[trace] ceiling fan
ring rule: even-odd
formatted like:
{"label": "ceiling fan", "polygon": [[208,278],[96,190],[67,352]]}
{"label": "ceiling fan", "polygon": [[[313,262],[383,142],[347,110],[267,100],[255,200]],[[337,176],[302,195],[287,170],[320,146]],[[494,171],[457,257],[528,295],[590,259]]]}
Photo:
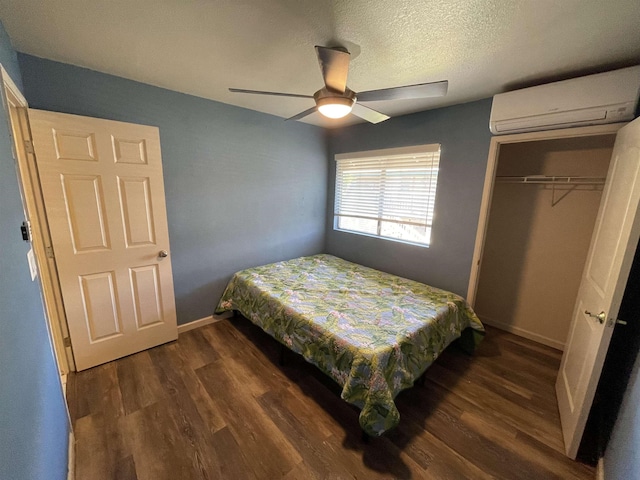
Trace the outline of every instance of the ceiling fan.
{"label": "ceiling fan", "polygon": [[365,106],[361,102],[437,97],[446,95],[448,87],[448,81],[433,82],[368,91],[356,93],[346,86],[350,57],[350,53],[344,47],[333,47],[315,46],[316,53],[324,81],[325,86],[312,95],[272,92],[230,88],[231,92],[240,93],[314,99],[316,105],[286,120],[299,120],[317,111],[329,118],[341,118],[351,113],[372,123],[379,123],[391,117]]}

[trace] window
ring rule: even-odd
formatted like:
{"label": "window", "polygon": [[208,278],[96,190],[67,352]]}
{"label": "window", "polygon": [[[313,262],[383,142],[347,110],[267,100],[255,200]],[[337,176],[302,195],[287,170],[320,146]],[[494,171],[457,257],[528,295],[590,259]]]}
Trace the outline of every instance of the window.
{"label": "window", "polygon": [[440,153],[440,144],[432,144],[412,147],[398,148],[336,155],[337,166],[334,217],[334,228],[341,230],[387,238],[426,246],[430,245]]}

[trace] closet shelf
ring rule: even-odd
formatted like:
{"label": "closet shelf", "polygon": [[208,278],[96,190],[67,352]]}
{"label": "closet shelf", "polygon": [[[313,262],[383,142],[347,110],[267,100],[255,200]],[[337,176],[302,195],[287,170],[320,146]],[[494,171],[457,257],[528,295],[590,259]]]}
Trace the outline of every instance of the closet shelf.
{"label": "closet shelf", "polygon": [[534,184],[561,185],[604,185],[606,178],[604,177],[578,176],[556,176],[534,175],[530,175],[528,176],[496,176],[496,181],[500,183],[511,183]]}

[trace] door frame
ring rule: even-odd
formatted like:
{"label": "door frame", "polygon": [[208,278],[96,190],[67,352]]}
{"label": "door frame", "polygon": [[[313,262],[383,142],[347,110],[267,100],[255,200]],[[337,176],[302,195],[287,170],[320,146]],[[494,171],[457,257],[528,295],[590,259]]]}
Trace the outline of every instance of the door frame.
{"label": "door frame", "polygon": [[[31,242],[38,269],[38,281],[43,301],[45,315],[57,365],[66,395],[66,378],[68,373],[76,369],[66,321],[56,264],[52,254],[52,246],[36,164],[31,139],[28,117],[28,102],[2,65],[0,65],[0,74],[2,81],[0,95],[7,117],[9,132],[12,138],[13,153],[17,166],[17,172],[24,210],[31,227]],[[12,108],[16,109],[12,116]]]}
{"label": "door frame", "polygon": [[495,136],[491,138],[479,216],[467,294],[467,301],[473,307],[475,303],[480,276],[482,259],[484,252],[487,231],[500,150],[501,145],[527,142],[606,135],[614,135],[628,123],[615,123],[611,124],[562,129]]}

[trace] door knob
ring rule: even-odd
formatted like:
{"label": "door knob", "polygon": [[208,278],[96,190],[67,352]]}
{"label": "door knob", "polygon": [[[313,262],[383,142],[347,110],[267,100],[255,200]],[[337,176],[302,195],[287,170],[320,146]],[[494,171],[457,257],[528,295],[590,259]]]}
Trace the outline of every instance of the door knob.
{"label": "door knob", "polygon": [[600,324],[604,323],[606,319],[606,315],[604,311],[603,311],[598,314],[594,314],[591,312],[587,310],[585,310],[585,314],[589,316],[598,320]]}
{"label": "door knob", "polygon": [[158,257],[163,258],[169,257],[168,256],[168,252],[166,250],[162,250],[158,253]]}

